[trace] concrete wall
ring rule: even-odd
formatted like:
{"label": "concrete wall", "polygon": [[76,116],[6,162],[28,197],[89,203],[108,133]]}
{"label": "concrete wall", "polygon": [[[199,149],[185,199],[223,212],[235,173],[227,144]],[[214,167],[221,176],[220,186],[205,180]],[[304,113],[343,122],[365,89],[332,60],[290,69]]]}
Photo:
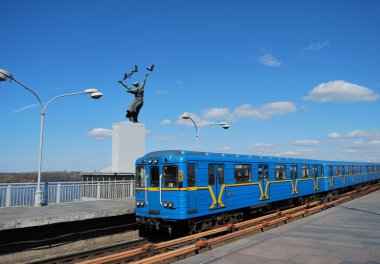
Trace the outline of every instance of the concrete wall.
{"label": "concrete wall", "polygon": [[135,169],[135,160],[145,154],[145,129],[144,124],[138,123],[132,123],[128,121],[113,123],[112,138],[112,172],[121,173],[134,173]]}

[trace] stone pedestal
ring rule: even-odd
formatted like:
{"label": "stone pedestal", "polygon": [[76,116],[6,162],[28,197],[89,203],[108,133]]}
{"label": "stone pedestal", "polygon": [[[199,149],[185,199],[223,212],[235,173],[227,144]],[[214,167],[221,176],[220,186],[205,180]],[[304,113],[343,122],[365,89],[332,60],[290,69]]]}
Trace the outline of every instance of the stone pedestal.
{"label": "stone pedestal", "polygon": [[138,123],[132,123],[128,121],[113,123],[112,136],[112,172],[117,173],[135,173],[135,160],[145,154],[145,128],[144,124]]}

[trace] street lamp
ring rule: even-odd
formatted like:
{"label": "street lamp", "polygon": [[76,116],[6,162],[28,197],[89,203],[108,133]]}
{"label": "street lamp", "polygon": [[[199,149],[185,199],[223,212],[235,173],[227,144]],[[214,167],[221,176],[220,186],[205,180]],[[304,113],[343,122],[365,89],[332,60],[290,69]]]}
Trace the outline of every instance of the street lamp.
{"label": "street lamp", "polygon": [[44,105],[41,100],[39,96],[32,90],[28,87],[19,81],[15,79],[11,73],[5,70],[0,69],[0,81],[4,81],[8,78],[15,81],[23,87],[34,95],[37,99],[40,105],[41,111],[40,134],[39,150],[38,163],[38,168],[37,187],[35,193],[35,202],[34,206],[41,206],[42,202],[41,181],[42,156],[43,141],[44,119],[47,107],[51,102],[59,98],[75,95],[84,94],[88,94],[94,99],[99,99],[103,94],[96,89],[92,88],[91,89],[87,89],[81,92],[76,92],[67,94],[59,95],[51,99]]}
{"label": "street lamp", "polygon": [[182,114],[182,118],[186,120],[191,120],[195,127],[196,133],[196,146],[198,149],[199,145],[199,134],[202,127],[212,126],[219,125],[224,129],[229,129],[230,127],[228,123],[226,122],[213,123],[204,125],[197,125],[195,121],[193,120],[188,112],[186,112]]}

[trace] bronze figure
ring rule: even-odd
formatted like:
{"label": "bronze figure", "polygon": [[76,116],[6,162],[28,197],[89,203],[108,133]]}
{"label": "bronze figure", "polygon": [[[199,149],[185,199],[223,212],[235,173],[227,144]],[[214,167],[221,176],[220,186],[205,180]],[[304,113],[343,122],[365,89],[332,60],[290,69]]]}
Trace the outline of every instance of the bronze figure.
{"label": "bronze figure", "polygon": [[[138,68],[136,64],[134,68],[130,73],[128,73],[124,74],[124,76],[123,80],[117,81],[121,84],[126,88],[128,93],[134,94],[135,98],[131,105],[129,107],[127,111],[126,116],[132,123],[138,123],[138,116],[144,102],[143,98],[144,96],[144,89],[146,81],[148,74],[145,74],[144,78],[141,84],[141,87],[138,82],[134,82],[132,83],[134,87],[134,88],[129,87],[126,83],[122,82],[125,80],[129,78],[134,74],[132,73],[138,72]],[[147,68],[148,71],[153,71],[154,67],[154,63],[153,65]]]}

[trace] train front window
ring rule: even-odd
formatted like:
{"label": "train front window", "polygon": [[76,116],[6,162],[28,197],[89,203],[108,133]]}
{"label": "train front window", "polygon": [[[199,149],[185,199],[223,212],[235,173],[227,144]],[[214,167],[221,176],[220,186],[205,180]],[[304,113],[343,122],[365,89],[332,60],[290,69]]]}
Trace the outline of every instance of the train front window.
{"label": "train front window", "polygon": [[136,171],[136,187],[145,187],[146,171],[146,170],[145,166],[137,166]]}
{"label": "train front window", "polygon": [[193,165],[188,165],[187,168],[187,187],[194,187],[195,185],[195,166]]}
{"label": "train front window", "polygon": [[153,187],[159,187],[159,167],[151,167],[150,170],[150,186]]}
{"label": "train front window", "polygon": [[169,165],[163,167],[163,183],[164,187],[170,187],[168,188],[178,187],[179,183],[178,178],[178,168],[177,166]]}

